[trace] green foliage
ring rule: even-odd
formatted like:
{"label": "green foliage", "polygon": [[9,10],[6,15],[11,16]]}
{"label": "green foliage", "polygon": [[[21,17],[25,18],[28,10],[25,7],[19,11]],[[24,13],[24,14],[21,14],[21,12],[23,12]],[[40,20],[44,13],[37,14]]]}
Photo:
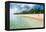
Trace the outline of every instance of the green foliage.
{"label": "green foliage", "polygon": [[45,11],[42,9],[31,9],[28,11],[23,11],[20,13],[14,13],[17,14],[43,14]]}
{"label": "green foliage", "polygon": [[39,14],[44,13],[44,10],[36,9],[32,9],[28,11],[24,11],[21,13],[26,14]]}

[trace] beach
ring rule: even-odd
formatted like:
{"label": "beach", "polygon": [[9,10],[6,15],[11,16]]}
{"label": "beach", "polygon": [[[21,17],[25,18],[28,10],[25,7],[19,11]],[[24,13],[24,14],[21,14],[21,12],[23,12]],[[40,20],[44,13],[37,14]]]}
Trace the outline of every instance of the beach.
{"label": "beach", "polygon": [[13,15],[10,21],[10,29],[14,29],[25,28],[34,28],[39,27],[43,27],[43,14],[16,14],[18,15]]}
{"label": "beach", "polygon": [[40,20],[43,20],[44,14],[19,14],[15,16],[21,16],[25,17],[32,18]]}

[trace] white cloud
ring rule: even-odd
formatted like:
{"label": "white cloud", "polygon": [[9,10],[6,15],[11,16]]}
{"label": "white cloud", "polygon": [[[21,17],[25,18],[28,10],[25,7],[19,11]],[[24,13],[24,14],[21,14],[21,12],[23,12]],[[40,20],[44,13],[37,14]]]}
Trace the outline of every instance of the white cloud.
{"label": "white cloud", "polygon": [[[28,10],[33,8],[34,4],[28,4],[16,3],[11,3],[10,6],[11,11],[15,13],[18,13],[24,10]],[[23,6],[29,6],[29,9],[27,9]]]}

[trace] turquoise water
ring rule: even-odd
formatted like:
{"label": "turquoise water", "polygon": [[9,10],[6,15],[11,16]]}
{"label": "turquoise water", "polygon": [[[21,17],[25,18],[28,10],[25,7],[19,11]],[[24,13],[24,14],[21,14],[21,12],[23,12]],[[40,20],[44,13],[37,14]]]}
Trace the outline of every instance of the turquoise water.
{"label": "turquoise water", "polygon": [[18,16],[14,15],[15,11],[16,10],[11,11],[10,9],[10,29],[14,29],[25,28],[33,27],[30,25],[28,24],[30,23],[26,22],[27,20],[23,18],[25,17],[21,16]]}
{"label": "turquoise water", "polygon": [[14,29],[23,28],[28,28],[32,26],[29,26],[28,21],[27,23],[23,16],[19,16],[13,15],[15,16],[11,19],[10,20],[10,29]]}
{"label": "turquoise water", "polygon": [[13,14],[10,14],[10,29],[14,29],[25,28],[32,28],[43,27],[43,21],[40,21],[35,19],[22,16],[17,16]]}
{"label": "turquoise water", "polygon": [[43,26],[42,22],[34,19],[32,18],[27,19],[29,18],[26,19],[24,16],[19,16],[13,15],[12,17],[11,15],[10,22],[10,29],[14,29],[25,28],[32,28],[41,27],[41,24]]}

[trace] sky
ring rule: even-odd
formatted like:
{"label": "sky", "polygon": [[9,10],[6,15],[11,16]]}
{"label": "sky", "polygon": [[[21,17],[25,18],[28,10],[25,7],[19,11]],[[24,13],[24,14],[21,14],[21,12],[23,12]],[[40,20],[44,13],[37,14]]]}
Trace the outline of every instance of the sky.
{"label": "sky", "polygon": [[28,11],[33,8],[37,8],[40,7],[40,9],[43,9],[43,5],[39,6],[41,5],[32,4],[28,4],[16,3],[10,3],[10,8],[11,12],[15,13],[19,13],[23,11]]}

